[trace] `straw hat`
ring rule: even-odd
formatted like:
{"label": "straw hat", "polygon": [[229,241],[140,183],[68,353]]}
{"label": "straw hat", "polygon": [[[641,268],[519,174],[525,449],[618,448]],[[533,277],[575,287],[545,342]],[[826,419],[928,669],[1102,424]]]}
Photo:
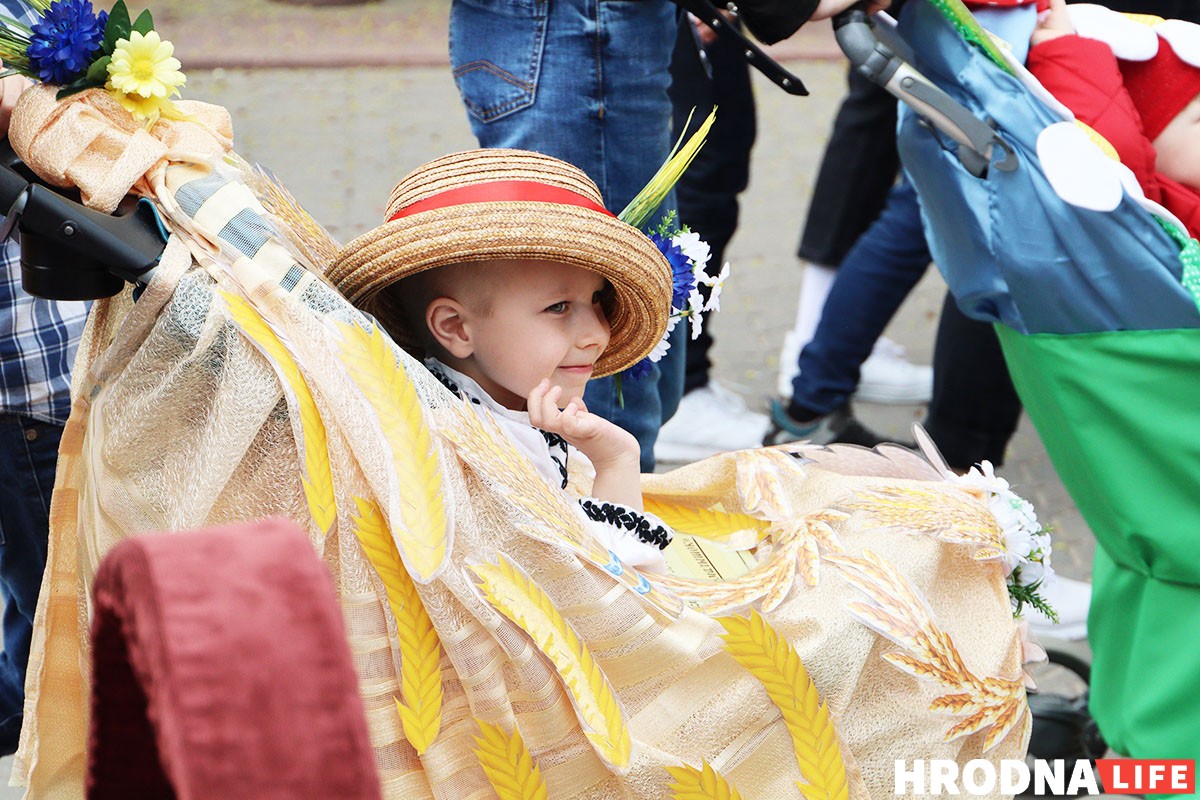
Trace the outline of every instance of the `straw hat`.
{"label": "straw hat", "polygon": [[375,316],[403,347],[416,341],[395,293],[381,290],[420,271],[454,264],[507,259],[547,260],[576,265],[604,276],[615,289],[615,302],[609,314],[611,343],[596,365],[596,377],[620,372],[648,354],[665,333],[672,295],[672,272],[669,264],[649,237],[605,211],[598,187],[579,169],[563,161],[533,152],[504,149],[481,149],[448,155],[425,164],[401,180],[392,193],[383,224],[342,247],[327,275],[352,303]]}

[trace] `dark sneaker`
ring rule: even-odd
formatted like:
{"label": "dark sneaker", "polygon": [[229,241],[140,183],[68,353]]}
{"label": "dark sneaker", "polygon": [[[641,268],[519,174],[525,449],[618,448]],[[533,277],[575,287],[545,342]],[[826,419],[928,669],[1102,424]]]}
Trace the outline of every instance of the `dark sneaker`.
{"label": "dark sneaker", "polygon": [[[763,441],[765,447],[800,441],[806,441],[820,445],[838,443],[859,445],[870,448],[891,441],[869,429],[854,417],[849,403],[831,413],[806,422],[797,421],[788,414],[784,402],[779,398],[773,398],[770,403],[770,425]],[[908,447],[915,447],[908,443],[899,443]]]}

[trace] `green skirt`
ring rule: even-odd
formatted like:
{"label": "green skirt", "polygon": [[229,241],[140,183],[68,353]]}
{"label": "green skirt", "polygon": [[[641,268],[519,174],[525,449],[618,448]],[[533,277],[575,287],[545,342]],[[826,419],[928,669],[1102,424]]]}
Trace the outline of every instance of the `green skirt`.
{"label": "green skirt", "polygon": [[1013,380],[1061,478],[1096,537],[1092,603],[1088,623],[1093,660],[1090,702],[1093,714],[1111,747],[1122,754],[1143,758],[1200,758],[1200,329],[1025,335],[997,326]]}

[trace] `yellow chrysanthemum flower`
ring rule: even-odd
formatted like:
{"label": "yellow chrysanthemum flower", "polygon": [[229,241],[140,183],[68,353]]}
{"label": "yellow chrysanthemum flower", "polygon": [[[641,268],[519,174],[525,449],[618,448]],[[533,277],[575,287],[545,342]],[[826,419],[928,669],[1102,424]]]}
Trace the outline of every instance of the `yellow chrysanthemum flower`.
{"label": "yellow chrysanthemum flower", "polygon": [[157,32],[151,31],[144,35],[134,30],[128,39],[118,39],[108,67],[109,85],[119,93],[142,98],[165,98],[177,93],[186,82],[186,76],[179,71],[181,64],[173,55],[173,44],[160,38]]}
{"label": "yellow chrysanthemum flower", "polygon": [[163,104],[169,102],[165,98],[156,96],[144,97],[137,93],[132,94],[113,88],[111,81],[107,87],[112,97],[134,116],[135,120],[147,122],[147,127],[152,126],[161,115]]}
{"label": "yellow chrysanthemum flower", "polygon": [[181,111],[169,100],[163,97],[143,97],[137,94],[128,94],[112,87],[110,83],[106,88],[114,99],[130,112],[134,119],[145,124],[146,129],[152,128],[159,118],[174,120],[189,120],[193,118]]}

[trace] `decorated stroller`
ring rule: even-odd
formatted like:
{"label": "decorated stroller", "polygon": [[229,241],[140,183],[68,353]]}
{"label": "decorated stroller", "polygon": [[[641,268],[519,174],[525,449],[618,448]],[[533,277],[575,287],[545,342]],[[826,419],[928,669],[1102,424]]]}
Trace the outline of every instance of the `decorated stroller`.
{"label": "decorated stroller", "polygon": [[[1200,625],[1200,515],[1194,497],[1200,474],[1200,310],[1200,249],[1170,212],[1145,198],[1102,140],[1075,120],[956,0],[913,0],[900,17],[897,42],[881,24],[879,39],[847,52],[911,107],[899,125],[902,161],[919,193],[929,246],[959,305],[970,315],[996,324],[1015,385],[1061,477],[1097,539],[1088,630],[1093,653],[1089,706],[1111,748],[1133,757],[1194,758],[1200,754],[1200,707],[1196,703],[1200,653],[1193,644]],[[1031,24],[1003,34],[1011,42],[1028,42]],[[907,47],[904,64],[891,56]],[[860,32],[841,34],[844,46]]]}

